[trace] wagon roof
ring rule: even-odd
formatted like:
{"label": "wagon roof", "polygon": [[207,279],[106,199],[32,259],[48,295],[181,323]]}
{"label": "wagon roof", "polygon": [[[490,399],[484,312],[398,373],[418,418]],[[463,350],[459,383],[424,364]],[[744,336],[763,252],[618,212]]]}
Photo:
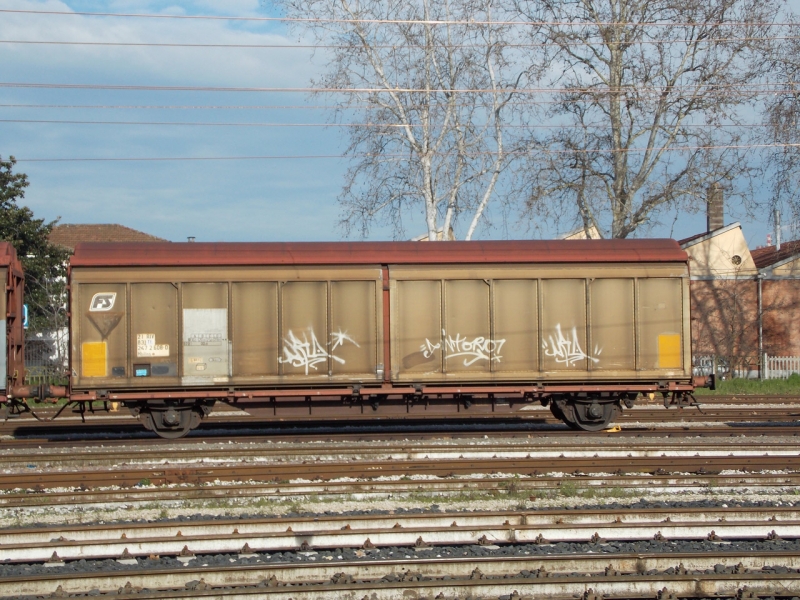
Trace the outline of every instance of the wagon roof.
{"label": "wagon roof", "polygon": [[5,266],[14,265],[19,268],[16,251],[13,245],[9,242],[0,242],[0,266]]}
{"label": "wagon roof", "polygon": [[72,267],[262,265],[336,265],[349,264],[366,265],[389,264],[574,263],[687,262],[688,256],[673,239],[649,239],[645,240],[558,240],[418,242],[285,242],[243,243],[239,242],[197,243],[82,243],[77,245],[71,263]]}

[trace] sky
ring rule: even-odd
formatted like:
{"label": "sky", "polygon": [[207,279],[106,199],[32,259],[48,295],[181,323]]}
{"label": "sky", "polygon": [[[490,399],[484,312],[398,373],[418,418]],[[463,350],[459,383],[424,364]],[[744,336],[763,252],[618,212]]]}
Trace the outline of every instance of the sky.
{"label": "sky", "polygon": [[[243,21],[1,13],[0,24],[0,156],[18,158],[16,171],[26,173],[31,181],[23,202],[40,218],[68,223],[117,223],[177,242],[193,236],[198,241],[327,241],[344,239],[337,200],[349,162],[341,157],[347,142],[345,131],[328,125],[330,113],[319,106],[327,100],[292,91],[201,91],[35,87],[19,87],[11,84],[260,88],[279,89],[304,88],[324,71],[325,51],[314,49],[281,21]],[[268,2],[245,0],[174,2],[154,0],[67,1],[57,0],[0,0],[0,9],[257,17],[278,16]],[[764,244],[770,228],[768,215],[747,216],[738,206],[727,205],[726,224],[739,219],[751,249]],[[706,230],[704,214],[681,214],[648,232],[648,236],[684,238]],[[284,48],[221,48],[40,44],[9,43],[19,41],[278,45]],[[508,230],[480,230],[477,238],[531,237],[525,226]],[[368,239],[393,239],[390,229],[375,227]],[[231,160],[195,160],[227,156]],[[564,231],[549,231],[544,234],[555,237]]]}

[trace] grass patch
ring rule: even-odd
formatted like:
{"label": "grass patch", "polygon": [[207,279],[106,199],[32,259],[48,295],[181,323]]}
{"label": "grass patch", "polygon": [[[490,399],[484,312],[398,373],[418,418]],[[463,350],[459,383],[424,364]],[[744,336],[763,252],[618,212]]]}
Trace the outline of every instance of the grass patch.
{"label": "grass patch", "polygon": [[722,381],[717,381],[716,385],[717,389],[713,391],[703,388],[698,388],[695,392],[696,395],[732,395],[736,394],[747,395],[800,395],[800,374],[794,373],[787,379],[756,380],[746,379],[734,379]]}

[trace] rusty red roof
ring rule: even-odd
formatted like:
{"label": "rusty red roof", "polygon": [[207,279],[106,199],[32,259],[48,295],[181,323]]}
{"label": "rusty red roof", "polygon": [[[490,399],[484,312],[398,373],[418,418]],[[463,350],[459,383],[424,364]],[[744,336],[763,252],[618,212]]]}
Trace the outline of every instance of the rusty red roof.
{"label": "rusty red roof", "polygon": [[560,263],[687,262],[688,256],[673,239],[652,239],[648,240],[564,240],[420,242],[297,242],[275,243],[83,243],[76,246],[71,262],[72,267],[93,266],[181,266],[254,265],[416,264],[469,263]]}
{"label": "rusty red roof", "polygon": [[751,251],[751,255],[757,267],[761,268],[775,264],[793,256],[800,255],[800,240],[781,243],[781,250],[776,252],[776,246],[768,246],[756,249]]}
{"label": "rusty red roof", "polygon": [[59,224],[54,226],[49,236],[49,241],[54,244],[72,251],[79,242],[112,242],[116,243],[127,242],[162,242],[167,240],[118,224]]}
{"label": "rusty red roof", "polygon": [[0,266],[7,266],[13,264],[18,264],[16,249],[10,242],[0,241]]}
{"label": "rusty red roof", "polygon": [[15,248],[10,242],[0,241],[0,267],[6,267],[10,268],[12,272],[16,272],[18,276],[23,277],[24,275],[24,271],[21,263],[19,259]]}

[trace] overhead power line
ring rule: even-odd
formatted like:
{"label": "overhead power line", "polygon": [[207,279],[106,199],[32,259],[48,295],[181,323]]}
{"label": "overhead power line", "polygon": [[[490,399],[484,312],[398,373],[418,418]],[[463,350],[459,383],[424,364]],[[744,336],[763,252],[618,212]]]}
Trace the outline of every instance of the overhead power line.
{"label": "overhead power line", "polygon": [[[260,160],[330,159],[357,158],[407,158],[407,153],[360,153],[354,154],[306,155],[269,155],[214,157],[101,157],[94,158],[84,157],[56,158],[14,158],[18,162],[160,162],[183,161],[215,161]],[[669,151],[721,150],[739,149],[743,150],[777,148],[800,147],[800,144],[793,144],[783,143],[779,144],[706,145],[686,146],[670,146],[663,149]],[[508,152],[507,155],[559,154],[563,155],[588,154],[643,153],[649,149],[636,147],[622,150],[604,149],[594,150],[566,150],[538,149],[528,152]],[[494,155],[494,152],[475,152],[466,154],[470,156]],[[441,156],[455,156],[455,153],[432,153]]]}
{"label": "overhead power line", "polygon": [[[100,47],[151,47],[229,49],[347,49],[353,46],[345,44],[297,44],[221,43],[144,42],[71,41],[67,40],[18,40],[0,40],[0,44],[77,46]],[[681,39],[653,39],[615,42],[602,40],[595,43],[607,46],[620,45],[652,45],[700,43],[706,44],[717,43],[755,41],[775,41],[798,40],[800,36],[744,36],[740,37],[706,38],[701,40]],[[504,48],[543,48],[569,46],[574,47],[589,45],[591,37],[577,42],[518,43],[520,42],[502,44]],[[444,48],[482,48],[486,46],[474,44],[440,44]],[[370,45],[375,49],[399,48],[397,45],[384,44]],[[402,48],[424,48],[421,44],[406,44]]]}
{"label": "overhead power line", "polygon": [[631,86],[624,86],[620,88],[596,87],[554,88],[505,88],[493,89],[485,88],[465,89],[381,88],[361,88],[255,87],[191,86],[125,85],[102,84],[34,83],[20,82],[0,82],[0,88],[65,89],[113,90],[118,91],[177,91],[200,92],[261,93],[344,93],[348,94],[363,93],[437,93],[460,94],[486,93],[505,94],[551,94],[574,93],[610,94],[634,91],[647,91],[660,94],[666,91],[676,91],[695,90],[707,87],[721,93],[741,92],[758,93],[795,93],[791,83],[765,83],[748,87],[738,84],[719,84],[656,86],[646,88]]}
{"label": "overhead power line", "polygon": [[[396,123],[351,122],[335,123],[275,123],[253,122],[199,122],[177,121],[107,121],[85,120],[47,119],[8,119],[0,118],[0,123],[43,124],[98,125],[145,126],[179,126],[224,127],[287,128],[341,127],[392,128],[405,128],[406,124]],[[601,126],[551,124],[528,125],[518,124],[503,124],[502,129],[606,129]],[[733,125],[715,124],[714,128],[761,128],[769,126],[765,124],[737,124]],[[704,125],[687,124],[683,126],[691,129],[708,128]],[[409,127],[415,128],[424,127],[423,123],[410,123]],[[478,126],[490,126],[489,122],[484,124]],[[434,129],[439,128],[428,125]]]}
{"label": "overhead power line", "polygon": [[[593,26],[609,26],[613,25],[633,27],[678,27],[682,26],[695,27],[702,25],[695,22],[659,22],[637,23],[601,22],[581,22],[571,21],[559,22],[510,20],[506,21],[480,20],[420,20],[398,19],[358,19],[269,17],[212,15],[185,15],[142,13],[125,13],[12,9],[0,9],[0,13],[28,14],[35,15],[131,18],[185,20],[208,20],[262,22],[334,23],[393,24],[450,25],[466,25],[539,26],[552,25],[578,27]],[[765,26],[770,25],[795,26],[799,23],[785,22],[776,23],[764,22],[729,22],[707,24],[714,27],[725,26]]]}
{"label": "overhead power line", "polygon": [[[46,109],[106,109],[137,110],[144,109],[167,110],[243,110],[302,109],[325,110],[335,108],[330,105],[95,105],[41,104],[26,104],[0,103],[0,108],[23,108]],[[361,108],[365,108],[369,105],[365,105]]]}

